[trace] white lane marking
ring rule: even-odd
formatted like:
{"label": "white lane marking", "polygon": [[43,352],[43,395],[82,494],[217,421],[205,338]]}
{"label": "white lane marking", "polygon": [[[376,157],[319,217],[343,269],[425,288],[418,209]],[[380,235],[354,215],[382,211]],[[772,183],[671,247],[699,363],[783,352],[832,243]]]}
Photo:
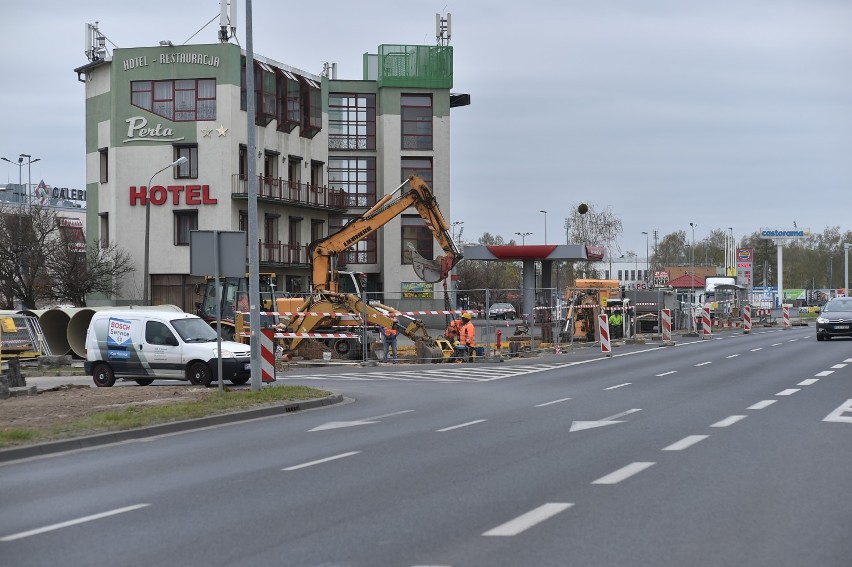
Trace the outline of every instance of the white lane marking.
{"label": "white lane marking", "polygon": [[435,432],[444,432],[453,430],[484,422],[487,420],[481,419],[445,428],[437,430]]}
{"label": "white lane marking", "polygon": [[834,373],[835,372],[830,370],[828,371],[823,371],[818,373],[813,376],[817,377],[825,377],[830,375]]}
{"label": "white lane marking", "polygon": [[632,409],[595,421],[573,421],[569,429],[569,432],[581,431],[582,430],[614,424],[623,423],[623,421],[618,421],[618,418],[640,411],[642,409]]}
{"label": "white lane marking", "polygon": [[822,420],[828,422],[839,422],[852,423],[852,415],[846,416],[842,414],[849,412],[852,412],[852,398],[834,410]]}
{"label": "white lane marking", "polygon": [[699,442],[709,437],[709,435],[690,435],[662,449],[664,451],[678,451],[686,449]]}
{"label": "white lane marking", "polygon": [[397,412],[371,417],[353,421],[338,421],[328,422],[307,431],[310,432],[322,431],[357,426],[362,425],[379,423],[381,419],[412,412],[415,410],[403,410]]}
{"label": "white lane marking", "polygon": [[291,471],[300,469],[320,464],[339,459],[344,458],[355,455],[360,453],[360,451],[353,451],[309,462],[281,469],[283,471]]}
{"label": "white lane marking", "polygon": [[605,388],[603,389],[606,390],[611,390],[631,385],[631,383],[625,383],[621,384]]}
{"label": "white lane marking", "polygon": [[654,465],[654,462],[634,462],[592,482],[592,484],[616,484]]}
{"label": "white lane marking", "polygon": [[762,350],[762,347],[758,347],[760,348],[751,349],[751,352],[756,352]]}
{"label": "white lane marking", "polygon": [[775,343],[770,345],[772,347],[776,346],[780,346],[784,343]]}
{"label": "white lane marking", "polygon": [[536,405],[533,407],[543,407],[551,405],[560,403],[571,400],[571,398],[563,398],[561,399],[560,399]]}
{"label": "white lane marking", "polygon": [[836,364],[830,367],[830,368],[835,369],[841,369],[846,367],[848,365],[844,363],[845,364]]}
{"label": "white lane marking", "polygon": [[763,409],[775,403],[778,400],[764,400],[760,402],[759,402],[748,407],[747,409]]}
{"label": "white lane marking", "polygon": [[709,361],[707,362],[700,363],[695,365],[695,367],[698,367],[711,364],[713,363]]}
{"label": "white lane marking", "polygon": [[710,427],[727,427],[736,423],[747,417],[746,415],[732,415],[711,425]]}
{"label": "white lane marking", "polygon": [[655,375],[657,376],[655,377],[660,377],[665,376],[676,373],[678,372],[675,370],[672,371],[670,371]]}
{"label": "white lane marking", "polygon": [[813,384],[819,381],[820,380],[816,378],[812,378],[810,379],[806,379],[796,385],[805,386],[811,385]]}
{"label": "white lane marking", "polygon": [[58,523],[2,537],[0,541],[12,541],[76,525],[104,518],[150,506],[150,504],[145,503],[125,507],[83,517],[76,519]]}
{"label": "white lane marking", "polygon": [[739,356],[739,354],[732,354],[734,355],[730,355],[726,357],[727,359],[734,358]]}
{"label": "white lane marking", "polygon": [[852,363],[852,358],[848,359],[844,359],[843,363],[844,362],[847,363]]}
{"label": "white lane marking", "polygon": [[573,503],[547,503],[503,524],[483,533],[482,536],[515,536],[540,523],[573,506]]}
{"label": "white lane marking", "polygon": [[786,389],[782,391],[777,393],[776,396],[789,396],[801,390],[799,389],[794,389],[790,388],[792,389]]}

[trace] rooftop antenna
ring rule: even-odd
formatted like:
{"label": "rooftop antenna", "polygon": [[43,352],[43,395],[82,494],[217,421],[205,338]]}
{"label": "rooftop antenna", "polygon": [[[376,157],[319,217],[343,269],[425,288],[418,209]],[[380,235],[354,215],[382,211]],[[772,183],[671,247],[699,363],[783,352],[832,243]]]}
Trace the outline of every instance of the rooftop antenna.
{"label": "rooftop antenna", "polygon": [[88,60],[92,62],[104,60],[106,55],[106,50],[105,46],[106,38],[100,31],[98,27],[98,21],[93,24],[85,23],[85,54]]}
{"label": "rooftop antenna", "polygon": [[443,46],[448,46],[451,38],[451,13],[447,13],[445,18],[436,13],[436,40],[438,45]]}
{"label": "rooftop antenna", "polygon": [[237,0],[220,0],[220,24],[218,36],[221,43],[226,43],[230,38],[235,36],[237,27]]}

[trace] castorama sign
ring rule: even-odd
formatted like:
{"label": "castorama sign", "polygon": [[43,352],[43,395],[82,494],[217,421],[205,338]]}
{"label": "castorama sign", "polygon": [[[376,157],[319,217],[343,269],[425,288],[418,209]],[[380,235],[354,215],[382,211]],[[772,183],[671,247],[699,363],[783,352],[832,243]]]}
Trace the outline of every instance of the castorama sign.
{"label": "castorama sign", "polygon": [[800,239],[809,237],[811,233],[809,228],[795,228],[789,229],[765,228],[761,228],[760,235],[762,238],[773,239]]}

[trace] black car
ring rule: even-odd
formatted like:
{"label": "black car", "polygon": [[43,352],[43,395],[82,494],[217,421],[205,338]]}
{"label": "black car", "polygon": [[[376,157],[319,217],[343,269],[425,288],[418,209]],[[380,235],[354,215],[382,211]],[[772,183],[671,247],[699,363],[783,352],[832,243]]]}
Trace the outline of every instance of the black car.
{"label": "black car", "polygon": [[821,311],[816,321],[816,337],[818,341],[827,340],[832,338],[841,336],[852,337],[852,297],[837,297],[829,300],[821,309]]}

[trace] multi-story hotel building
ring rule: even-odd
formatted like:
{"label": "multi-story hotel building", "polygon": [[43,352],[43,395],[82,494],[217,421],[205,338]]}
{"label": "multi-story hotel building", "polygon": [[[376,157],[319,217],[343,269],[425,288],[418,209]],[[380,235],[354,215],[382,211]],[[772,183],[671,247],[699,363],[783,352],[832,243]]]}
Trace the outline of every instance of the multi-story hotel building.
{"label": "multi-story hotel building", "polygon": [[[146,204],[149,208],[150,284],[152,303],[171,303],[191,312],[198,298],[193,294],[200,277],[190,275],[190,230],[248,230],[248,160],[256,160],[258,205],[258,241],[246,245],[258,247],[261,272],[274,273],[278,290],[304,293],[311,286],[308,243],[332,234],[414,173],[431,184],[445,218],[450,223],[450,109],[470,103],[468,95],[452,95],[452,48],[448,46],[380,45],[376,54],[364,54],[363,77],[358,80],[337,80],[331,70],[315,75],[260,55],[254,55],[255,93],[246,92],[246,52],[232,43],[174,46],[164,42],[157,46],[114,50],[111,57],[95,52],[89,63],[75,70],[86,91],[87,238],[105,244],[114,242],[134,258],[137,271],[125,281],[120,297],[92,298],[90,305],[143,303],[143,262],[146,231]],[[441,253],[415,209],[401,215],[342,255],[348,270],[367,273],[367,291],[385,291],[390,298],[415,287],[421,296],[439,298],[439,289],[420,283],[411,266],[408,243],[427,259]],[[256,155],[247,155],[247,96],[255,96]],[[181,157],[188,158],[181,166],[166,167]]]}

